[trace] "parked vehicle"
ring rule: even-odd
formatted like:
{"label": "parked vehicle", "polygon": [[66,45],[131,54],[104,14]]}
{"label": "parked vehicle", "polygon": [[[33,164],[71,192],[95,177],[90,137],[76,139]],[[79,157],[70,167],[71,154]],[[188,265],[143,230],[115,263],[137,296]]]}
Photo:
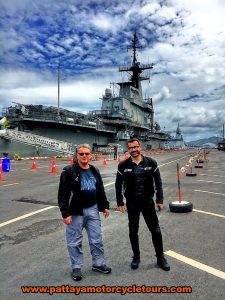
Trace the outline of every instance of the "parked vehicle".
{"label": "parked vehicle", "polygon": [[218,148],[216,148],[220,151],[225,151],[225,140],[223,141],[218,143]]}

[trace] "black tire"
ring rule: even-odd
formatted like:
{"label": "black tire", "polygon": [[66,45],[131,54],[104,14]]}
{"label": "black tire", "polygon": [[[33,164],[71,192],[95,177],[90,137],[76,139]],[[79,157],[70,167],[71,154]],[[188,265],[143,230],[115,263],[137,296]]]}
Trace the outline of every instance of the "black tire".
{"label": "black tire", "polygon": [[186,176],[193,177],[198,175],[195,173],[186,173]]}
{"label": "black tire", "polygon": [[184,213],[191,212],[193,208],[193,204],[190,202],[185,201],[181,201],[181,203],[180,203],[177,201],[173,202],[171,202],[169,203],[169,207],[171,212],[180,213]]}
{"label": "black tire", "polygon": [[203,166],[202,165],[199,165],[195,166],[195,168],[203,168]]}

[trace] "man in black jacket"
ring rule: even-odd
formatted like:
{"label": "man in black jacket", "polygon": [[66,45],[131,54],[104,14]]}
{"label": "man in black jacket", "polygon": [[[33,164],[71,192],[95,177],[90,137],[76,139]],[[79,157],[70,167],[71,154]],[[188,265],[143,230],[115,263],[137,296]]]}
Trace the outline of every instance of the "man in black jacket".
{"label": "man in black jacket", "polygon": [[61,174],[58,195],[58,203],[63,219],[63,221],[66,225],[66,232],[67,246],[70,257],[72,268],[72,278],[77,281],[82,279],[81,267],[83,264],[82,237],[82,231],[84,227],[87,232],[90,249],[92,257],[92,270],[107,274],[111,273],[111,268],[105,265],[104,252],[101,228],[101,222],[99,212],[103,212],[105,218],[109,217],[109,203],[106,198],[102,179],[98,169],[89,164],[91,157],[91,150],[89,144],[82,144],[77,147],[77,161],[72,166],[68,166],[64,168]]}
{"label": "man in black jacket", "polygon": [[[127,142],[130,158],[121,162],[118,167],[115,186],[116,190],[116,195],[118,210],[123,213],[125,212],[125,208],[123,198],[123,192],[126,199],[126,203],[129,223],[129,234],[131,245],[133,252],[133,258],[131,264],[131,269],[137,269],[140,262],[140,254],[138,233],[140,214],[142,211],[142,214],[150,232],[151,232],[153,244],[155,248],[157,260],[157,264],[165,271],[169,271],[170,267],[165,258],[163,252],[163,247],[161,231],[159,225],[157,216],[155,206],[160,210],[163,209],[163,193],[161,177],[157,163],[154,159],[141,155],[141,147],[138,139],[132,139]],[[156,186],[156,206],[153,200],[154,194],[155,194],[154,185]]]}

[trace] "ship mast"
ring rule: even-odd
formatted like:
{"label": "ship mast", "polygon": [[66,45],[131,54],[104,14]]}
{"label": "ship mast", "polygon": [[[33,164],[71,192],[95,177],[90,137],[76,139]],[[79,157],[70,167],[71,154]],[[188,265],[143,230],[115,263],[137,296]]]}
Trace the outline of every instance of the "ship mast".
{"label": "ship mast", "polygon": [[153,68],[153,64],[141,65],[140,66],[140,62],[137,61],[136,53],[137,48],[142,48],[138,46],[137,47],[138,40],[136,34],[137,33],[134,33],[131,47],[128,47],[128,49],[132,49],[133,55],[133,59],[132,66],[128,67],[121,67],[119,68],[119,72],[127,72],[131,71],[132,73],[131,78],[130,76],[131,85],[137,89],[138,89],[141,95],[141,92],[142,94],[140,81],[149,79],[149,77],[141,77],[140,75],[143,71],[144,70]]}
{"label": "ship mast", "polygon": [[143,48],[139,46],[138,48],[137,44],[137,40],[138,42],[137,37],[135,32],[133,39],[132,40],[132,47],[128,47],[128,49],[132,49],[133,51],[133,64],[134,66],[137,62],[136,53],[136,49],[139,48]]}

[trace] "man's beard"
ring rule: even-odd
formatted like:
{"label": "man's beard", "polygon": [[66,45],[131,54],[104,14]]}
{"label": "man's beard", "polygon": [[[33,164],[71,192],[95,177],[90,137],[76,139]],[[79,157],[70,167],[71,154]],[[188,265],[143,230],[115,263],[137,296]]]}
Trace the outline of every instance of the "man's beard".
{"label": "man's beard", "polygon": [[130,155],[132,156],[133,154],[138,155],[140,155],[140,151],[133,151],[133,153],[132,151]]}

